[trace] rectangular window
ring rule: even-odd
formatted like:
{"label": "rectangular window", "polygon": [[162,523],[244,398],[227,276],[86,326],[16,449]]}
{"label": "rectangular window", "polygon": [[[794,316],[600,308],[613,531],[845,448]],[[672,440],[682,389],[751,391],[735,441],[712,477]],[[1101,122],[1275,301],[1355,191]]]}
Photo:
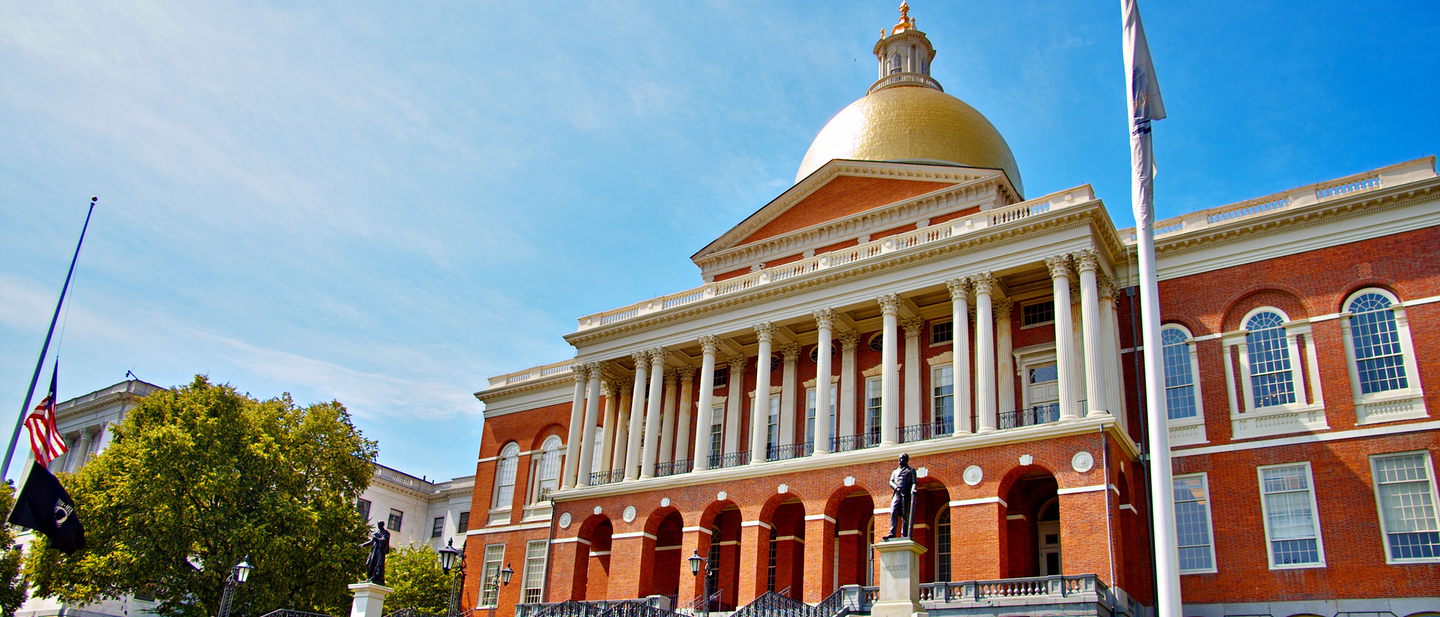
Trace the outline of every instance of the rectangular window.
{"label": "rectangular window", "polygon": [[1203,474],[1178,476],[1173,479],[1176,527],[1179,552],[1179,569],[1181,573],[1215,572],[1210,509],[1208,498],[1207,475]]}
{"label": "rectangular window", "polygon": [[931,345],[935,345],[952,343],[954,337],[952,320],[943,322],[932,323],[931,328]]}
{"label": "rectangular window", "polygon": [[1054,322],[1055,317],[1054,313],[1055,309],[1053,299],[1039,302],[1023,305],[1021,310],[1022,314],[1022,327],[1036,326]]}
{"label": "rectangular window", "polygon": [[767,578],[767,591],[774,592],[776,588],[777,552],[777,534],[772,528],[769,532],[768,553]]}
{"label": "rectangular window", "polygon": [[457,525],[457,533],[465,533],[468,529],[468,525],[470,514],[471,513],[467,511],[460,513]]}
{"label": "rectangular window", "polygon": [[1264,519],[1271,569],[1324,566],[1324,558],[1310,466],[1307,462],[1302,463],[1259,468]]}
{"label": "rectangular window", "polygon": [[433,521],[431,539],[440,538],[444,532],[444,517],[436,517]]}
{"label": "rectangular window", "polygon": [[522,603],[530,604],[540,602],[545,578],[547,541],[543,540],[528,541],[526,547],[526,560],[524,568],[522,595]]}
{"label": "rectangular window", "polygon": [[1371,457],[1372,469],[1388,562],[1435,561],[1440,560],[1440,523],[1437,519],[1436,506],[1436,489],[1429,452],[1422,451]]}
{"label": "rectangular window", "polygon": [[725,412],[723,403],[712,407],[712,423],[710,429],[710,452],[712,457],[716,457],[722,454],[724,419]]}
{"label": "rectangular window", "polygon": [[402,529],[403,516],[403,512],[396,509],[391,509],[390,512],[387,523],[387,527],[394,532],[398,532]]}
{"label": "rectangular window", "polygon": [[[806,388],[806,441],[813,445],[815,438],[817,392],[815,388]],[[830,390],[829,411],[830,435],[833,439],[837,434],[835,409],[836,399],[836,386],[832,383]]]}
{"label": "rectangular window", "polygon": [[773,395],[768,399],[769,409],[767,424],[767,448],[773,451],[779,444],[779,428],[780,413],[779,409],[780,395]]}
{"label": "rectangular window", "polygon": [[1171,420],[1195,417],[1197,414],[1189,339],[1185,332],[1176,328],[1167,328],[1162,331],[1162,360],[1164,371],[1167,416]]}
{"label": "rectangular window", "polygon": [[883,381],[880,377],[866,379],[866,431],[870,436],[869,444],[879,444],[880,433],[882,422]]}
{"label": "rectangular window", "polygon": [[728,367],[715,368],[713,382],[714,387],[719,387],[728,385],[728,379],[729,371]]}
{"label": "rectangular window", "polygon": [[368,522],[370,518],[371,505],[371,501],[363,498],[357,499],[357,510],[360,516]]}
{"label": "rectangular window", "polygon": [[492,580],[492,577],[498,577],[502,567],[502,562],[504,555],[505,543],[486,544],[482,571],[482,593],[478,607],[494,607],[498,605],[498,586],[489,586],[483,585],[483,581]]}
{"label": "rectangular window", "polygon": [[932,368],[931,384],[932,388],[932,417],[938,432],[946,433],[953,430],[954,410],[954,382],[953,365],[940,365]]}

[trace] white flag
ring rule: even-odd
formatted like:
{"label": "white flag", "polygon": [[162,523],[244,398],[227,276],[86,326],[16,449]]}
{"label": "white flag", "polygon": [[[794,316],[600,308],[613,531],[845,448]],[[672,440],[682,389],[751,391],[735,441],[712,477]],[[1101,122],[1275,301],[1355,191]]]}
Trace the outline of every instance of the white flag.
{"label": "white flag", "polygon": [[1166,118],[1159,86],[1154,71],[1136,0],[1122,0],[1123,20],[1123,44],[1127,74],[1129,101],[1132,159],[1132,166],[1135,180],[1132,184],[1132,199],[1137,233],[1153,224],[1152,185],[1155,167],[1150,135],[1150,122]]}

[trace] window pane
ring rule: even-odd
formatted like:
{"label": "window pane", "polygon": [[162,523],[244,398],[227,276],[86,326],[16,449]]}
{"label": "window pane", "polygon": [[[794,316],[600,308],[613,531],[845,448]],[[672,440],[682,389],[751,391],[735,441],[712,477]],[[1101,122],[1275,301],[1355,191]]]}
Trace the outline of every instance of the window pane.
{"label": "window pane", "polygon": [[1383,523],[1392,559],[1415,559],[1440,557],[1440,528],[1433,499],[1434,490],[1427,458],[1422,452],[1374,458],[1374,475],[1379,496]]}
{"label": "window pane", "polygon": [[505,447],[502,451],[497,471],[495,507],[500,508],[509,507],[513,501],[514,486],[518,467],[518,446],[512,442]]}
{"label": "window pane", "polygon": [[1204,476],[1176,477],[1173,482],[1174,490],[1176,526],[1181,572],[1192,571],[1209,571],[1214,569],[1211,553],[1211,535],[1208,502]]}
{"label": "window pane", "polygon": [[1165,380],[1168,418],[1173,419],[1194,417],[1197,413],[1193,381],[1193,376],[1188,338],[1184,331],[1174,328],[1162,330],[1164,376]]}
{"label": "window pane", "polygon": [[1408,381],[1405,373],[1404,360],[1394,316],[1389,299],[1380,294],[1368,293],[1356,298],[1350,305],[1349,310],[1354,313],[1350,319],[1351,331],[1357,370],[1360,379],[1362,392],[1366,394],[1408,388]]}
{"label": "window pane", "polygon": [[951,578],[951,532],[949,507],[942,509],[937,519],[936,532],[937,582],[948,582]]}
{"label": "window pane", "polygon": [[953,322],[944,322],[932,324],[931,331],[931,344],[938,344],[949,343],[953,341]]}
{"label": "window pane", "polygon": [[546,563],[546,541],[542,540],[528,542],[524,578],[524,584],[522,598],[522,603],[540,603],[545,575]]}
{"label": "window pane", "polygon": [[933,398],[932,416],[935,423],[948,426],[954,417],[954,384],[953,365],[937,366],[932,371],[932,378],[931,382]]}
{"label": "window pane", "polygon": [[461,513],[457,524],[457,533],[465,533],[468,529],[468,523],[470,515],[470,512],[466,511]]}
{"label": "window pane", "polygon": [[[491,544],[486,546],[482,572],[482,581],[499,576],[505,548],[505,544]],[[478,606],[486,607],[495,606],[498,602],[498,589],[492,586],[482,586],[482,596]]]}
{"label": "window pane", "polygon": [[1293,379],[1287,341],[1281,317],[1272,311],[1255,314],[1247,323],[1247,329],[1251,331],[1246,335],[1254,403],[1256,408],[1294,403],[1295,399]]}
{"label": "window pane", "polygon": [[403,512],[395,509],[391,509],[387,522],[387,527],[392,531],[398,532],[402,529],[403,516]]}
{"label": "window pane", "polygon": [[1046,301],[1022,306],[1022,326],[1028,326],[1037,325],[1054,321],[1054,305],[1053,300]]}
{"label": "window pane", "polygon": [[436,517],[433,521],[431,539],[442,537],[444,530],[444,517]]}
{"label": "window pane", "polygon": [[1262,487],[1267,515],[1268,533],[1275,565],[1287,565],[1319,563],[1319,555],[1317,527],[1313,509],[1308,468],[1302,465],[1262,469]]}

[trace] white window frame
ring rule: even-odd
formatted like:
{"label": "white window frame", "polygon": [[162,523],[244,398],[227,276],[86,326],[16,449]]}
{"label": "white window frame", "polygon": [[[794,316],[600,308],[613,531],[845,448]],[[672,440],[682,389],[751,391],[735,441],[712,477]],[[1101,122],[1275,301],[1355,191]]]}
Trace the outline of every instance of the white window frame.
{"label": "white window frame", "polygon": [[707,436],[710,440],[711,447],[710,454],[711,457],[717,457],[723,454],[725,431],[725,406],[723,398],[719,397],[712,406],[712,420],[711,425],[707,430]]}
{"label": "white window frame", "polygon": [[[563,440],[558,435],[551,435],[544,440],[541,447],[541,453],[539,457],[532,456],[535,461],[532,473],[534,488],[530,493],[529,503],[533,504],[541,501],[547,488],[546,483],[551,483],[549,489],[553,491],[558,489],[563,462],[564,448]],[[547,478],[546,473],[547,466],[553,469],[553,477]]]}
{"label": "white window frame", "polygon": [[[927,330],[928,347],[950,347],[954,344],[956,333],[953,324],[953,318],[938,318],[930,321]],[[951,326],[951,340],[943,342],[934,342],[935,327],[947,324]]]}
{"label": "white window frame", "polygon": [[[883,377],[878,376],[874,377],[867,377],[864,382],[864,433],[878,436],[876,444],[885,438],[882,433],[883,415]],[[879,392],[880,397],[871,397],[872,383]],[[871,400],[881,401],[874,406],[871,406]]]}
{"label": "white window frame", "polygon": [[[1188,360],[1196,415],[1187,418],[1173,419],[1167,419],[1170,446],[1175,447],[1208,443],[1205,427],[1205,418],[1198,360],[1198,346],[1192,333],[1184,325],[1171,323],[1162,325],[1162,341],[1165,330],[1173,330],[1181,332],[1186,338],[1185,344],[1188,349]],[[1162,359],[1164,346],[1162,343]]]}
{"label": "white window frame", "polygon": [[[518,469],[520,450],[517,442],[511,441],[504,445],[497,459],[496,472],[492,497],[492,510],[499,511],[509,511],[513,505],[514,497],[514,487],[518,473]],[[506,472],[507,458],[511,461],[511,467],[510,476],[506,485]],[[501,497],[509,486],[509,499]]]}
{"label": "white window frame", "polygon": [[[531,540],[526,543],[526,558],[522,575],[521,603],[539,603],[543,598],[545,579],[547,571],[548,551],[548,541],[543,540]],[[532,600],[526,597],[533,589],[535,598]],[[532,579],[538,579],[538,584],[532,587]],[[535,555],[537,548],[539,554],[537,559]]]}
{"label": "white window frame", "polygon": [[[814,430],[816,419],[816,405],[818,393],[814,380],[810,380],[807,384],[805,391],[806,416],[805,421],[805,441],[812,443],[812,451],[818,449],[819,445],[814,443]],[[838,435],[838,415],[836,411],[838,384],[838,378],[833,378],[830,385],[831,393],[829,404],[829,412],[831,428],[830,435],[832,439]]]}
{"label": "white window frame", "polygon": [[1370,455],[1370,469],[1381,533],[1381,541],[1384,547],[1387,564],[1440,563],[1440,557],[1399,558],[1393,557],[1389,540],[1390,533],[1386,525],[1385,507],[1380,494],[1381,483],[1376,472],[1376,463],[1378,459],[1412,455],[1424,456],[1425,468],[1429,475],[1428,480],[1432,508],[1436,510],[1435,515],[1440,518],[1440,495],[1437,491],[1436,469],[1431,454],[1428,450],[1410,451]]}
{"label": "white window frame", "polygon": [[930,421],[932,425],[939,422],[939,396],[935,392],[938,374],[943,370],[950,370],[951,392],[946,396],[950,401],[951,427],[952,433],[958,421],[957,415],[956,394],[957,385],[953,363],[934,364],[930,368],[930,379],[929,383]]}
{"label": "white window frame", "polygon": [[[1396,421],[1427,418],[1428,414],[1407,316],[1404,306],[1394,294],[1381,288],[1368,287],[1358,290],[1346,297],[1341,307],[1340,320],[1348,371],[1358,424],[1362,425]],[[1408,384],[1406,388],[1366,394],[1362,390],[1353,337],[1351,304],[1360,296],[1373,293],[1386,297],[1391,303],[1398,341],[1403,354],[1405,376]]]}
{"label": "white window frame", "polygon": [[[498,576],[502,568],[506,544],[502,542],[485,545],[482,564],[481,581],[489,580],[492,576]],[[499,588],[494,588],[494,596],[491,595],[491,590],[483,585],[477,603],[477,608],[485,608],[498,607]],[[496,553],[494,561],[491,559],[492,553]],[[498,552],[491,549],[498,548]]]}
{"label": "white window frame", "polygon": [[[1239,324],[1240,330],[1223,335],[1224,366],[1232,423],[1232,439],[1246,439],[1301,432],[1317,432],[1329,429],[1325,414],[1323,394],[1320,381],[1318,355],[1309,320],[1292,321],[1284,311],[1272,306],[1264,306],[1253,309],[1244,315]],[[1295,399],[1293,403],[1261,407],[1255,406],[1251,376],[1247,323],[1259,312],[1273,312],[1279,315],[1283,323]],[[1232,360],[1232,349],[1238,350],[1238,378]],[[1305,362],[1300,361],[1300,346],[1297,341],[1304,339]],[[1313,397],[1313,403],[1306,402]]]}
{"label": "white window frame", "polygon": [[[1055,316],[1054,301],[1053,297],[1046,297],[1024,302],[1020,304],[1020,309],[1018,320],[1021,324],[1020,329],[1024,330],[1028,329],[1044,327],[1052,327],[1055,322]],[[1052,305],[1052,316],[1050,320],[1031,324],[1025,324],[1024,319],[1024,308],[1030,306],[1044,303],[1049,301]]]}
{"label": "white window frame", "polygon": [[[1323,535],[1317,501],[1317,492],[1310,461],[1294,462],[1257,467],[1257,488],[1259,492],[1262,509],[1262,518],[1265,534],[1265,543],[1268,563],[1271,570],[1281,570],[1315,568],[1326,568],[1326,556],[1324,548]],[[1264,471],[1268,469],[1303,466],[1306,476],[1315,535],[1318,561],[1314,563],[1296,564],[1276,564],[1275,560],[1270,520],[1264,487]]]}
{"label": "white window frame", "polygon": [[[1209,538],[1208,546],[1210,565],[1209,569],[1179,569],[1181,575],[1195,574],[1214,573],[1218,572],[1217,556],[1215,550],[1216,541],[1213,520],[1213,502],[1210,497],[1208,474],[1203,472],[1200,473],[1179,475],[1172,478],[1172,483],[1191,478],[1200,477],[1204,496],[1202,500],[1205,504],[1205,523]],[[1178,519],[1177,522],[1177,536],[1178,540]],[[1172,516],[1176,514],[1172,512]]]}

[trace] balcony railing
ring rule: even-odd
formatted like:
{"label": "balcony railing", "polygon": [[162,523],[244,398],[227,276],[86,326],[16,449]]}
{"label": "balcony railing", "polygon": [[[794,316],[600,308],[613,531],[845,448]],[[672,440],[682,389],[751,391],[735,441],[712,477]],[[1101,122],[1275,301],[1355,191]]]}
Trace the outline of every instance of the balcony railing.
{"label": "balcony railing", "polygon": [[684,459],[671,462],[657,463],[656,467],[655,476],[662,477],[686,473],[692,470],[693,459]]}
{"label": "balcony railing", "polygon": [[734,467],[748,464],[750,456],[748,451],[735,452],[719,454],[712,454],[710,457],[710,469],[716,469]]}
{"label": "balcony railing", "polygon": [[807,441],[805,442],[775,446],[770,446],[767,450],[767,461],[785,460],[809,456],[813,451],[813,442]]}
{"label": "balcony railing", "polygon": [[592,472],[590,475],[590,485],[594,486],[612,483],[621,481],[624,477],[624,470],[611,470],[609,471]]}
{"label": "balcony railing", "polygon": [[880,436],[880,431],[877,429],[875,430],[859,433],[852,435],[839,436],[831,438],[832,452],[845,452],[852,451],[874,447],[879,445],[881,441]]}
{"label": "balcony railing", "polygon": [[999,413],[997,429],[1002,430],[1048,423],[1058,421],[1059,417],[1059,403],[1050,403],[1039,405],[1024,409]]}
{"label": "balcony railing", "polygon": [[952,436],[954,429],[953,420],[943,419],[939,421],[900,427],[898,431],[898,443],[907,443],[932,439],[939,437]]}

